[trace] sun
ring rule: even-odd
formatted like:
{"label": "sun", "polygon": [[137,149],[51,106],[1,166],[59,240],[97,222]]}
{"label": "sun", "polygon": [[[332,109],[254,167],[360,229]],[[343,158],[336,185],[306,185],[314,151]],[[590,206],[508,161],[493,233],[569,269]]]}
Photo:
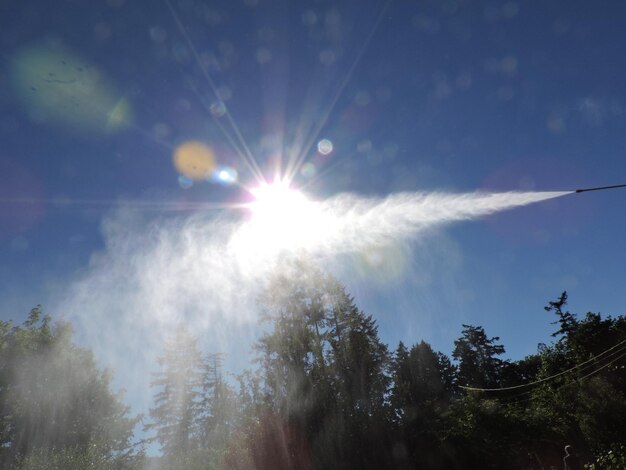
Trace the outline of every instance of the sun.
{"label": "sun", "polygon": [[239,241],[248,250],[256,250],[264,252],[293,251],[311,248],[322,240],[324,229],[323,216],[318,204],[308,198],[300,191],[290,187],[286,181],[277,180],[272,183],[262,185],[256,188],[249,190],[254,200],[245,206],[250,210],[250,218]]}
{"label": "sun", "polygon": [[284,181],[278,180],[271,184],[264,184],[256,188],[251,189],[250,192],[255,199],[249,205],[255,219],[261,219],[265,222],[270,222],[284,226],[285,219],[302,215],[303,211],[306,211],[309,201],[300,191],[290,188],[288,184]]}

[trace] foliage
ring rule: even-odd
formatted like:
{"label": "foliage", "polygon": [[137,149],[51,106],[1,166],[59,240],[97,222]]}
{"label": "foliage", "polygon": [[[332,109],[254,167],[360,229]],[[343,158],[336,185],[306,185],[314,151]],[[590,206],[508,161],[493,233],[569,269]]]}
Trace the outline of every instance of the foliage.
{"label": "foliage", "polygon": [[82,470],[86,469],[97,470],[142,470],[146,467],[141,454],[130,460],[120,457],[107,457],[105,453],[94,444],[85,449],[73,448],[45,450],[38,450],[31,453],[17,464],[18,470]]}
{"label": "foliage", "polygon": [[626,447],[622,444],[614,444],[610,446],[611,450],[600,452],[594,463],[589,464],[585,464],[584,468],[591,470],[622,470],[626,469]]}
{"label": "foliage", "polygon": [[433,468],[443,468],[449,464],[448,459],[443,453],[440,437],[443,433],[445,423],[444,416],[448,412],[453,395],[456,378],[456,369],[445,355],[435,352],[429,344],[422,341],[408,350],[401,341],[396,351],[392,366],[392,383],[390,399],[394,412],[394,419],[396,428],[395,461],[406,465],[410,462],[422,467]]}
{"label": "foliage", "polygon": [[454,342],[455,347],[452,354],[453,358],[459,362],[458,379],[462,384],[482,388],[498,387],[501,381],[501,376],[506,363],[497,357],[505,352],[504,346],[497,344],[499,337],[488,338],[483,328],[464,324],[461,337]]}
{"label": "foliage", "polygon": [[161,449],[166,457],[175,459],[199,447],[201,432],[202,395],[203,385],[201,354],[197,348],[196,339],[187,332],[181,324],[171,340],[166,343],[164,356],[158,360],[162,368],[156,375],[151,385],[158,389],[155,398],[155,407],[150,410],[152,421],[145,426],[145,431],[156,430],[155,440],[159,442]]}
{"label": "foliage", "polygon": [[489,337],[482,326],[464,325],[452,351],[452,361],[423,340],[407,347],[402,341],[391,354],[379,337],[375,319],[361,311],[341,283],[304,263],[296,263],[271,278],[260,301],[266,326],[256,344],[258,368],[245,371],[235,378],[224,375],[221,354],[203,355],[194,336],[181,325],[166,343],[154,381],[155,400],[146,429],[161,446],[163,457],[145,459],[132,445],[132,430],[138,418],[130,418],[120,396],[109,392],[110,373],[99,371],[90,352],[72,344],[70,327],[63,323],[54,324],[36,308],[22,326],[0,321],[0,465],[23,470],[93,468],[97,470],[147,468],[162,470],[224,468],[244,470],[349,468],[448,469],[519,469],[575,466],[587,461],[586,469],[624,468],[626,433],[626,317],[609,317],[590,312],[581,317],[567,311],[567,293],[547,305],[546,311],[556,316],[554,343],[540,345],[536,353],[516,361],[502,359],[505,349],[497,337]]}
{"label": "foliage", "polygon": [[155,435],[148,440],[159,442],[164,456],[164,464],[169,468],[198,468],[217,465],[220,460],[229,436],[237,418],[237,404],[235,394],[221,374],[222,360],[220,354],[213,354],[203,357],[197,346],[197,339],[181,325],[165,345],[165,354],[160,359],[161,370],[156,373],[152,384],[157,390],[155,396],[155,407],[150,410],[152,421],[145,426],[145,431],[155,431]]}
{"label": "foliage", "polygon": [[357,308],[353,300],[336,280],[306,265],[298,264],[286,269],[272,279],[262,303],[266,320],[272,322],[274,328],[262,337],[257,346],[261,365],[266,407],[270,412],[282,417],[291,433],[301,433],[310,447],[309,452],[316,465],[337,468],[354,465],[364,468],[375,466],[386,458],[378,444],[386,439],[384,429],[390,415],[388,399],[390,358],[386,346],[379,340],[376,322]]}
{"label": "foliage", "polygon": [[108,462],[132,464],[138,457],[131,444],[132,431],[139,418],[129,418],[128,407],[122,404],[121,395],[110,392],[111,374],[107,371],[98,371],[92,353],[73,344],[70,326],[63,322],[52,325],[50,317],[42,314],[40,307],[33,309],[23,325],[13,327],[4,321],[0,326],[0,409],[2,426],[0,430],[0,458],[4,466],[12,465],[17,461],[34,462],[46,455],[53,455],[55,459],[65,459],[70,455],[80,455],[85,458]]}

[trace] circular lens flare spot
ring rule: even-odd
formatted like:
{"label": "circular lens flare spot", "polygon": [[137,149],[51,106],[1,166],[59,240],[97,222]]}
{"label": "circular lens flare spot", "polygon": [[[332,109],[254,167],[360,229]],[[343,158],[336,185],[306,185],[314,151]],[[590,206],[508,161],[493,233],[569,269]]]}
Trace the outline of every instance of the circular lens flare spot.
{"label": "circular lens flare spot", "polygon": [[181,174],[178,178],[179,186],[183,189],[188,189],[192,187],[193,185],[193,180]]}
{"label": "circular lens flare spot", "polygon": [[189,141],[182,144],[176,148],[173,159],[176,170],[182,175],[192,180],[197,181],[205,179],[215,170],[215,156],[213,150],[201,142],[193,141]]}
{"label": "circular lens flare spot", "polygon": [[303,164],[301,171],[300,171],[302,175],[306,178],[311,178],[316,175],[317,170],[314,164],[310,162]]}
{"label": "circular lens flare spot", "polygon": [[215,118],[219,118],[225,115],[227,110],[225,104],[220,100],[212,103],[209,108],[210,112]]}
{"label": "circular lens flare spot", "polygon": [[211,182],[227,186],[234,184],[238,181],[238,173],[236,169],[228,166],[223,166],[217,168],[211,175],[210,180]]}
{"label": "circular lens flare spot", "polygon": [[318,147],[318,152],[323,155],[329,155],[333,150],[333,143],[328,139],[323,139],[318,142],[317,149]]}

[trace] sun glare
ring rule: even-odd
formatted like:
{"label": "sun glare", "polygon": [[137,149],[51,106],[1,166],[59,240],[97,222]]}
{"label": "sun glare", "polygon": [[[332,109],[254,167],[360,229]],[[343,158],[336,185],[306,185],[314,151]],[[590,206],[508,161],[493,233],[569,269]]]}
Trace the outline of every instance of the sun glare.
{"label": "sun glare", "polygon": [[249,190],[255,200],[247,205],[251,212],[251,218],[246,227],[245,236],[238,241],[244,243],[246,249],[250,249],[275,252],[275,251],[305,249],[320,241],[323,233],[323,226],[321,212],[315,202],[311,201],[301,192],[290,187],[286,182],[280,180]]}
{"label": "sun glare", "polygon": [[281,219],[299,214],[304,210],[308,202],[306,198],[300,191],[289,188],[288,184],[282,181],[278,181],[271,184],[266,184],[250,190],[255,199],[249,206],[252,211],[255,218],[282,224]]}

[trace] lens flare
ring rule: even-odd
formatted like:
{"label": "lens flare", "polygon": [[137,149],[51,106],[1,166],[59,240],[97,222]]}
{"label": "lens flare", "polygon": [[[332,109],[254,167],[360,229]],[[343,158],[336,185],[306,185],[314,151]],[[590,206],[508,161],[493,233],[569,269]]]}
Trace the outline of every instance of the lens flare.
{"label": "lens flare", "polygon": [[215,183],[225,186],[228,186],[234,184],[238,181],[238,173],[236,169],[229,166],[221,166],[216,169],[210,176],[209,181]]}
{"label": "lens flare", "polygon": [[19,49],[10,63],[10,75],[14,93],[23,106],[23,110],[33,122],[47,125],[60,126],[67,130],[80,133],[102,132],[106,133],[123,130],[132,124],[132,111],[130,103],[117,92],[111,81],[102,70],[59,44],[34,44]]}
{"label": "lens flare", "polygon": [[322,140],[318,142],[317,149],[318,147],[318,152],[323,155],[328,155],[332,152],[334,147],[332,142],[328,139],[322,139]]}
{"label": "lens flare", "polygon": [[201,142],[193,141],[187,141],[178,146],[175,150],[173,158],[173,162],[176,169],[181,175],[194,181],[202,180],[206,178],[214,171],[216,163],[215,155],[212,149]]}

